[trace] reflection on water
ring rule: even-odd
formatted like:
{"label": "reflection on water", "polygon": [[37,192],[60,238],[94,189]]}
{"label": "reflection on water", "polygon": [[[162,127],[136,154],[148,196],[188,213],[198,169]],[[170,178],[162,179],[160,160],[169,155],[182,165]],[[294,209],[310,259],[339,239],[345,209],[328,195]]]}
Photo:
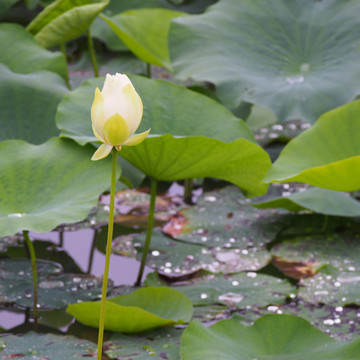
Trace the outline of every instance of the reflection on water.
{"label": "reflection on water", "polygon": [[[85,274],[88,270],[94,230],[90,229],[83,229],[75,231],[63,233],[63,249],[72,257],[75,262]],[[124,285],[132,285],[135,283],[140,264],[136,259],[123,257],[116,255],[111,255],[109,277],[113,281],[115,286]],[[0,328],[9,329],[22,324],[25,320],[25,314],[22,312],[12,312],[4,310],[0,310]],[[95,248],[91,270],[91,274],[101,277],[103,273],[105,261],[105,255]],[[45,240],[54,242],[55,244],[59,244],[59,232],[51,232],[46,234],[36,233],[30,233],[31,238],[39,240]],[[145,266],[144,278],[152,269]]]}

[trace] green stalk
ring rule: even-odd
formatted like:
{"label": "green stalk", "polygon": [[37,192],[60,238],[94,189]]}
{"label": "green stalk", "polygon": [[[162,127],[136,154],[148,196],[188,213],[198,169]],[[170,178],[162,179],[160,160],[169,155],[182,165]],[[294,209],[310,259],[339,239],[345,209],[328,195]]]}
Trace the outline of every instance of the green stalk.
{"label": "green stalk", "polygon": [[61,43],[60,47],[61,49],[61,51],[65,59],[66,65],[66,71],[65,78],[66,76],[65,80],[68,88],[71,89],[70,85],[68,69],[67,62],[67,56],[65,43]]}
{"label": "green stalk", "polygon": [[96,234],[96,230],[94,230],[92,243],[90,255],[89,261],[88,265],[87,274],[90,274],[91,272],[93,262],[95,247]]}
{"label": "green stalk", "polygon": [[94,76],[97,77],[99,76],[98,67],[95,50],[93,40],[89,30],[88,32],[88,47],[90,54],[91,59],[94,73]]}
{"label": "green stalk", "polygon": [[38,314],[37,309],[38,291],[38,281],[37,277],[36,260],[35,250],[33,245],[28,235],[28,231],[24,229],[23,233],[24,239],[26,243],[29,253],[32,266],[33,278],[33,300],[34,314],[34,318],[35,326],[37,323],[37,318]]}
{"label": "green stalk", "polygon": [[146,77],[150,78],[150,80],[152,76],[151,69],[151,65],[150,63],[146,63]]}
{"label": "green stalk", "polygon": [[192,199],[193,183],[193,179],[185,179],[184,182],[184,202],[187,204],[191,205],[193,204]]}
{"label": "green stalk", "polygon": [[62,248],[64,243],[64,232],[65,231],[61,230],[59,232],[59,244],[58,246]]}
{"label": "green stalk", "polygon": [[104,331],[105,319],[105,309],[107,290],[108,278],[110,262],[111,249],[113,233],[114,208],[115,198],[116,177],[117,161],[117,152],[115,147],[112,152],[112,169],[111,182],[110,201],[109,220],[107,242],[105,263],[103,281],[101,302],[100,315],[99,328],[98,339],[97,360],[101,360],[102,356],[102,351]]}
{"label": "green stalk", "polygon": [[152,179],[151,184],[151,195],[149,208],[148,221],[147,231],[145,244],[144,247],[139,271],[135,286],[140,286],[145,266],[146,260],[149,250],[151,239],[154,222],[155,204],[156,200],[157,188],[157,181],[154,179]]}

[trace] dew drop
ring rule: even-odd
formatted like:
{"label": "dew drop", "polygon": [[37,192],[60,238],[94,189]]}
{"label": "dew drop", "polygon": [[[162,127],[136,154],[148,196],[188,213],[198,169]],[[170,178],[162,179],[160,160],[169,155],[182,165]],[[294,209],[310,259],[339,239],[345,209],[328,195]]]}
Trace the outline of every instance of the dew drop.
{"label": "dew drop", "polygon": [[205,293],[202,293],[200,296],[201,299],[207,299],[208,297],[209,296]]}
{"label": "dew drop", "polygon": [[239,282],[235,280],[236,281],[232,281],[232,285],[234,286],[238,286],[239,284]]}
{"label": "dew drop", "polygon": [[292,85],[294,84],[298,84],[303,82],[304,81],[304,77],[301,75],[296,75],[292,76],[286,77],[286,81],[290,84]]}
{"label": "dew drop", "polygon": [[279,308],[278,306],[268,306],[267,309],[268,311],[272,312],[276,312],[280,309]]}
{"label": "dew drop", "polygon": [[20,218],[24,216],[26,214],[20,213],[11,213],[13,214],[8,214],[8,217],[11,218]]}
{"label": "dew drop", "polygon": [[258,273],[253,272],[249,272],[248,271],[247,276],[251,278],[256,278],[257,274]]}
{"label": "dew drop", "polygon": [[62,281],[43,281],[39,283],[39,288],[46,289],[53,289],[60,288],[64,287],[64,282]]}
{"label": "dew drop", "polygon": [[343,307],[341,306],[337,306],[335,309],[336,312],[342,312],[343,311]]}
{"label": "dew drop", "polygon": [[244,298],[243,294],[230,292],[219,296],[218,299],[221,301],[225,302],[236,303],[241,302]]}
{"label": "dew drop", "polygon": [[156,250],[153,250],[151,253],[151,255],[156,257],[160,255],[160,252]]}
{"label": "dew drop", "polygon": [[334,325],[334,320],[330,319],[327,319],[323,321],[324,325],[331,325],[329,326]]}
{"label": "dew drop", "polygon": [[300,67],[300,71],[303,72],[308,72],[310,69],[310,65],[307,63],[303,63]]}

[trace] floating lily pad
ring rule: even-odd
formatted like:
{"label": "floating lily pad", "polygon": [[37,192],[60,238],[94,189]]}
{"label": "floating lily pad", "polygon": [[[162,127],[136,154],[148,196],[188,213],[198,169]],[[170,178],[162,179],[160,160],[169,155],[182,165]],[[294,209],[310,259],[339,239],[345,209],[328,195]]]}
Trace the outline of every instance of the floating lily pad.
{"label": "floating lily pad", "polygon": [[304,210],[309,210],[327,215],[342,216],[347,216],[351,217],[360,215],[360,202],[359,202],[343,193],[326,189],[312,188],[301,192],[295,193],[288,196],[275,198],[264,202],[253,204],[255,207],[264,209],[273,208],[282,208],[296,212]]}
{"label": "floating lily pad", "polygon": [[54,73],[46,71],[38,71],[28,74],[18,74],[13,72],[4,65],[0,63],[0,74],[1,78],[0,87],[0,92],[8,95],[0,98],[0,105],[2,110],[0,116],[0,125],[2,130],[0,136],[0,141],[11,139],[20,139],[25,140],[34,144],[39,144],[44,142],[52,136],[57,136],[59,132],[55,124],[55,115],[57,107],[59,103],[68,91],[64,80],[58,75]]}
{"label": "floating lily pad", "polygon": [[297,181],[324,188],[340,191],[354,191],[360,189],[360,146],[358,140],[360,136],[360,129],[358,125],[358,121],[360,114],[360,101],[356,101],[331,111],[321,116],[313,127],[309,129],[288,143],[281,153],[278,159],[269,170],[264,180],[265,182],[284,181]]}
{"label": "floating lily pad", "polygon": [[170,61],[168,47],[168,36],[171,20],[183,14],[182,12],[165,9],[139,9],[135,10],[130,10],[111,17],[107,17],[103,15],[101,17],[129,49],[139,58],[148,63],[169,68],[170,66]]}
{"label": "floating lily pad", "polygon": [[105,348],[104,353],[111,359],[124,359],[145,360],[152,357],[160,359],[175,360],[179,360],[179,354],[180,340],[184,329],[170,328],[165,328],[163,329],[159,329],[139,335],[134,335],[130,336],[121,334],[113,334],[110,339],[104,345]]}
{"label": "floating lily pad", "polygon": [[360,348],[360,339],[349,342],[337,341],[317,329],[307,321],[301,318],[288,315],[266,315],[257,320],[254,325],[248,327],[243,325],[239,321],[232,319],[221,321],[206,329],[199,321],[195,320],[185,329],[181,342],[180,355],[182,360],[198,360],[202,359],[213,360],[223,359],[234,360],[249,360],[265,358],[271,360],[282,358],[292,360],[308,359],[325,360],[353,360],[357,358]]}
{"label": "floating lily pad", "polygon": [[[277,305],[282,304],[289,294],[296,292],[296,289],[290,285],[289,281],[253,272],[244,272],[229,276],[217,275],[208,275],[185,282],[185,285],[176,285],[174,288],[183,293],[191,300],[194,306],[218,304],[226,305],[230,307],[243,308],[253,305],[264,306],[271,304]],[[149,285],[156,283],[156,279],[150,278],[144,283]]]}
{"label": "floating lily pad", "polygon": [[204,14],[181,17],[173,20],[171,28],[169,45],[173,68],[180,79],[192,78],[201,81],[209,81],[215,84],[219,96],[227,106],[234,108],[243,100],[272,110],[280,121],[301,118],[313,123],[324,112],[353,100],[359,92],[360,88],[358,80],[360,55],[358,49],[358,39],[360,35],[359,20],[356,15],[360,10],[360,4],[356,1],[350,1],[345,8],[342,0],[326,2],[322,1],[305,0],[275,0],[267,1],[265,7],[263,0],[226,0],[209,7]]}
{"label": "floating lily pad", "polygon": [[242,194],[240,190],[234,187],[227,187],[219,191],[217,190],[202,195],[195,206],[183,209],[167,224],[163,228],[164,232],[177,239],[210,247],[237,248],[242,250],[247,249],[249,253],[255,253],[259,250],[263,250],[265,245],[273,240],[282,227],[284,227],[283,216],[275,211],[271,210],[259,210],[250,205],[250,200],[245,198]]}
{"label": "floating lily pad", "polygon": [[99,195],[108,188],[111,171],[111,159],[95,163],[90,160],[94,150],[91,146],[81,147],[69,139],[52,138],[47,142],[38,146],[32,145],[20,140],[10,140],[0,143],[0,162],[2,180],[0,184],[0,192],[3,196],[0,200],[0,236],[12,235],[23,230],[28,230],[36,232],[47,232],[52,230],[58,225],[64,223],[72,223],[84,219],[92,207],[96,205]]}
{"label": "floating lily pad", "polygon": [[316,271],[321,267],[325,265],[331,265],[342,271],[360,271],[360,233],[344,232],[322,235],[318,235],[300,236],[280,243],[272,249],[272,254],[287,261],[291,266],[291,263],[301,262]]}
{"label": "floating lily pad", "polygon": [[16,358],[20,358],[23,360],[33,360],[34,358],[45,359],[68,360],[78,360],[80,356],[89,359],[96,359],[96,344],[89,341],[76,338],[72,336],[62,336],[51,334],[47,334],[43,335],[32,332],[29,332],[22,336],[7,335],[2,338],[4,340],[5,346],[0,349],[0,359],[2,360]]}
{"label": "floating lily pad", "polygon": [[[62,268],[59,264],[49,261],[37,260],[38,284],[38,308],[41,310],[47,310],[64,308],[69,304],[75,303],[79,300],[84,301],[98,298],[101,293],[102,280],[91,275],[71,274],[62,274]],[[30,260],[20,259],[10,259],[8,260],[0,260],[0,276],[1,280],[0,293],[0,303],[14,303],[22,307],[33,308],[33,283],[32,270]]]}
{"label": "floating lily pad", "polygon": [[[37,43],[31,35],[20,25],[8,23],[0,24],[0,48],[7,50],[0,53],[0,62],[6,65],[11,70],[17,73],[29,73],[40,70],[45,70],[55,72],[64,78],[66,75],[66,62],[64,56],[59,52],[51,52],[46,50]],[[39,80],[38,84],[42,82]]]}
{"label": "floating lily pad", "polygon": [[[107,330],[126,333],[136,333],[152,329],[159,327],[185,323],[191,320],[193,310],[192,305],[189,299],[180,292],[169,288],[163,287],[155,288],[149,287],[147,288],[139,289],[130,294],[117,297],[107,300],[106,305],[105,328]],[[99,324],[100,306],[100,302],[85,302],[67,306],[67,311],[79,321],[86,325],[97,328]]]}
{"label": "floating lily pad", "polygon": [[[143,100],[144,106],[144,115],[139,130],[151,128],[151,135],[144,142],[129,150],[125,145],[119,154],[147,175],[156,179],[168,181],[196,177],[217,177],[232,182],[246,191],[253,195],[260,195],[266,191],[266,186],[260,181],[270,164],[269,158],[265,151],[253,143],[253,135],[245,123],[237,118],[225,108],[212,99],[177,85],[160,80],[152,80],[136,76],[131,76],[131,80]],[[81,144],[96,141],[92,131],[89,119],[89,111],[93,97],[95,86],[102,86],[103,79],[96,79],[87,82],[66,96],[59,106],[57,116],[57,126],[62,129],[62,136],[70,137]],[[77,122],[73,121],[73,113],[77,113]],[[159,100],[154,102],[154,98]]]}
{"label": "floating lily pad", "polygon": [[[162,273],[172,276],[179,276],[192,273],[201,269],[216,273],[234,273],[249,270],[255,271],[267,265],[271,261],[271,256],[268,251],[251,248],[247,249],[229,249],[216,247],[210,248],[196,244],[186,243],[172,239],[159,232],[154,231],[152,237],[149,253],[147,260],[147,265]],[[145,236],[134,238],[133,243],[137,251],[136,257],[141,260],[142,253]],[[116,242],[112,249],[113,252],[117,253]]]}
{"label": "floating lily pad", "polygon": [[59,45],[78,37],[84,33],[89,27],[98,14],[108,5],[109,0],[57,0],[48,6],[28,25],[27,29],[41,45],[48,48]]}
{"label": "floating lily pad", "polygon": [[355,304],[360,305],[360,292],[359,288],[360,278],[360,271],[338,271],[337,269],[333,269],[330,273],[324,269],[323,269],[314,276],[306,279],[302,279],[301,284],[302,286],[299,290],[299,296],[306,301],[317,304],[317,303],[321,303],[333,306],[342,306],[348,304]]}

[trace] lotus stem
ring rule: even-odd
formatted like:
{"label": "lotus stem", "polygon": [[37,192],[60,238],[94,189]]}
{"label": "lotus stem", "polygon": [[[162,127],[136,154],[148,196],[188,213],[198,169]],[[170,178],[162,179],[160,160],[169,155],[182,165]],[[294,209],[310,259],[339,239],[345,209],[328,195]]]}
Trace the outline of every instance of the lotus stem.
{"label": "lotus stem", "polygon": [[324,217],[324,221],[323,226],[321,232],[324,233],[325,233],[325,232],[327,228],[328,223],[329,215],[325,215]]}
{"label": "lotus stem", "polygon": [[146,63],[146,77],[150,78],[150,80],[152,76],[151,69],[151,65],[150,63]]}
{"label": "lotus stem", "polygon": [[191,205],[193,204],[192,199],[193,181],[193,179],[185,179],[184,182],[184,202],[189,205]]}
{"label": "lotus stem", "polygon": [[96,242],[96,230],[94,230],[93,238],[92,243],[90,254],[89,261],[88,265],[87,274],[90,274],[91,272],[92,267],[93,263],[94,254]]}
{"label": "lotus stem", "polygon": [[98,338],[97,360],[101,360],[102,356],[102,351],[104,331],[105,319],[105,310],[107,290],[108,278],[109,271],[111,250],[113,233],[114,210],[115,196],[116,179],[117,159],[117,152],[115,148],[113,148],[112,153],[112,171],[111,180],[110,201],[109,220],[107,241],[106,250],[105,265],[104,270],[102,291],[100,313],[99,329]]}
{"label": "lotus stem", "polygon": [[61,230],[59,232],[59,244],[58,246],[62,248],[64,243],[64,232],[65,231]]}
{"label": "lotus stem", "polygon": [[147,231],[145,243],[143,250],[140,267],[137,279],[135,285],[136,286],[140,286],[145,266],[146,260],[149,250],[154,223],[154,219],[155,207],[157,191],[157,182],[154,178],[151,181],[151,193],[149,209]]}
{"label": "lotus stem", "polygon": [[37,324],[37,320],[38,314],[37,310],[38,296],[38,281],[37,276],[36,259],[35,250],[33,245],[29,237],[28,232],[29,231],[25,230],[23,232],[24,239],[28,249],[30,257],[32,267],[33,279],[33,299],[34,317],[34,321],[36,326]]}
{"label": "lotus stem", "polygon": [[67,64],[67,56],[66,47],[65,43],[61,43],[60,47],[61,49],[61,51],[65,59],[66,65],[66,70],[65,79],[68,89],[71,89],[69,77],[68,67]]}
{"label": "lotus stem", "polygon": [[94,73],[94,76],[97,77],[99,76],[98,67],[95,50],[93,40],[89,29],[88,34],[88,47],[90,54],[91,59]]}

